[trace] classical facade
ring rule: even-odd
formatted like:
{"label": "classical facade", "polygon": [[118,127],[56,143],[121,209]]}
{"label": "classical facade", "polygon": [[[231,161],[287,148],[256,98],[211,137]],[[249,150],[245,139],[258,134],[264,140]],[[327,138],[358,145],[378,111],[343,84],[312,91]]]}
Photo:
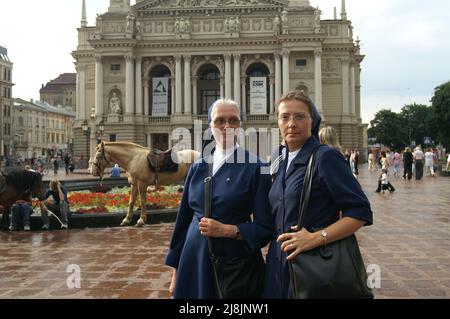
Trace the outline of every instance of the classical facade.
{"label": "classical facade", "polygon": [[[308,0],[287,1],[283,0],[138,0],[134,6],[129,6],[129,0],[111,0],[108,12],[97,16],[96,26],[87,26],[84,1],[81,26],[78,30],[78,45],[72,56],[76,59],[77,79],[77,111],[74,129],[75,139],[75,153],[86,155],[85,137],[81,128],[90,125],[91,153],[96,139],[133,141],[151,148],[167,148],[179,139],[174,128],[183,128],[193,133],[198,119],[205,128],[207,110],[213,101],[221,97],[234,98],[242,107],[245,128],[254,128],[259,136],[268,131],[268,138],[248,145],[263,153],[279,143],[274,101],[291,89],[301,89],[309,94],[324,117],[324,123],[335,127],[339,133],[344,148],[363,148],[365,126],[361,121],[360,88],[360,64],[364,58],[360,53],[359,42],[353,40],[353,27],[346,14],[344,0],[342,4],[341,16],[330,20],[321,20],[321,10],[311,7]],[[100,123],[106,129],[99,132],[94,127]],[[194,142],[202,137],[192,136]]]}
{"label": "classical facade", "polygon": [[39,92],[40,92],[40,100],[41,102],[56,106],[69,107],[74,111],[76,106],[76,73],[64,73],[57,78],[48,82],[45,86],[43,85]]}
{"label": "classical facade", "polygon": [[44,102],[34,101],[29,102],[22,99],[15,99],[14,106],[15,148],[15,155],[24,158],[35,158],[39,156],[55,156],[58,154],[62,155],[70,151],[72,140],[72,129],[75,118],[75,114],[70,107],[56,107]]}
{"label": "classical facade", "polygon": [[12,95],[12,88],[14,85],[12,81],[12,74],[13,64],[8,57],[7,49],[1,46],[0,47],[0,129],[0,156],[11,156],[13,147],[13,137],[14,135],[12,123],[12,108],[13,104]]}

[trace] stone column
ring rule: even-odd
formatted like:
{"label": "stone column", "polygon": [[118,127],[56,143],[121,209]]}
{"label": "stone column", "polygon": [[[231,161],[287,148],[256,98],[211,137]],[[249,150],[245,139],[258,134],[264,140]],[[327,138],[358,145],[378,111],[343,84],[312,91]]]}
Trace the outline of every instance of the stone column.
{"label": "stone column", "polygon": [[126,64],[126,107],[125,114],[128,115],[133,115],[134,113],[134,76],[133,78],[134,72],[134,67],[133,63],[135,58],[131,55],[127,55],[125,56]]}
{"label": "stone column", "polygon": [[269,77],[270,83],[270,99],[269,103],[270,107],[269,114],[273,114],[274,112],[274,80],[273,76],[271,76]]}
{"label": "stone column", "polygon": [[241,88],[240,83],[240,59],[241,55],[239,54],[233,54],[234,61],[233,59],[234,65],[234,92],[233,97],[235,101],[239,104],[240,102],[240,98],[241,94],[240,89]]}
{"label": "stone column", "polygon": [[183,55],[184,61],[184,113],[187,114],[192,114],[191,97],[192,88],[191,83],[191,56],[187,55]]}
{"label": "stone column", "polygon": [[355,97],[356,99],[355,88],[355,66],[354,61],[351,61],[350,66],[350,87],[351,107],[351,115],[354,116],[356,115],[356,102]]}
{"label": "stone column", "polygon": [[[76,67],[76,105],[76,120],[80,120],[81,119],[80,112],[80,107],[79,103],[80,97],[80,93],[79,86],[80,82],[79,69],[77,65]],[[0,149],[0,151],[3,151],[3,149]]]}
{"label": "stone column", "polygon": [[173,77],[171,77],[171,109],[171,113],[172,115],[175,114],[175,78]]}
{"label": "stone column", "polygon": [[349,115],[350,111],[349,82],[349,57],[345,57],[341,59],[342,67],[342,95],[343,111],[343,115]]}
{"label": "stone column", "polygon": [[241,107],[243,115],[246,115],[247,111],[246,106],[247,99],[246,84],[246,76],[242,76],[241,78],[242,90],[241,89],[242,95],[242,107]]}
{"label": "stone column", "polygon": [[274,55],[275,63],[275,99],[280,99],[282,94],[282,90],[281,73],[281,56],[279,53],[275,53]]}
{"label": "stone column", "polygon": [[146,117],[149,116],[150,105],[149,104],[149,79],[144,79],[144,114]]}
{"label": "stone column", "polygon": [[230,54],[226,54],[224,55],[225,63],[225,98],[231,98],[231,56]]}
{"label": "stone column", "polygon": [[142,88],[143,90],[142,81],[142,58],[137,56],[136,61],[136,72],[135,76],[136,80],[135,79],[136,89],[136,114],[138,115],[142,115],[144,114],[143,103],[143,95]]}
{"label": "stone column", "polygon": [[283,50],[282,54],[283,56],[283,94],[285,94],[290,91],[290,76],[289,71],[290,73],[289,66],[289,54],[290,54],[289,50]]}
{"label": "stone column", "polygon": [[79,119],[84,120],[88,119],[86,110],[86,65],[78,65],[77,67],[79,84],[78,82],[77,86],[78,84],[79,95],[77,98],[78,105]]}
{"label": "stone column", "polygon": [[198,113],[198,100],[197,96],[198,94],[197,77],[192,77],[192,81],[193,99],[193,106],[192,108],[193,114],[197,115]]}
{"label": "stone column", "polygon": [[222,98],[226,97],[224,95],[225,90],[224,87],[224,79],[221,75],[220,80],[220,97]]}
{"label": "stone column", "polygon": [[322,98],[322,65],[321,61],[322,57],[322,49],[318,49],[314,51],[315,57],[315,103],[318,110],[321,115],[323,115]]}
{"label": "stone column", "polygon": [[181,58],[180,54],[175,56],[176,68],[175,80],[176,82],[175,86],[176,94],[175,101],[176,105],[175,112],[177,114],[181,114],[182,112],[182,75],[181,62]]}
{"label": "stone column", "polygon": [[102,58],[100,55],[96,55],[95,58],[95,112],[96,116],[102,116],[103,114],[103,69]]}

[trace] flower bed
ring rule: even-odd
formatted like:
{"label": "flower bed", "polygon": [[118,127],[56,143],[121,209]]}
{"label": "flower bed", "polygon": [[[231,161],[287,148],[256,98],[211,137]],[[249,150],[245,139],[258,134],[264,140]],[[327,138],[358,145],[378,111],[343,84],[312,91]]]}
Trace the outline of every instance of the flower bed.
{"label": "flower bed", "polygon": [[[123,188],[115,188],[107,193],[93,193],[89,191],[85,191],[69,192],[68,197],[70,205],[70,209],[73,213],[80,214],[100,213],[127,212],[130,198],[130,187],[125,187]],[[179,207],[182,194],[182,188],[179,186],[168,186],[156,191],[151,188],[148,189],[146,205],[147,209],[166,209]],[[135,210],[139,208],[139,206],[135,205]]]}

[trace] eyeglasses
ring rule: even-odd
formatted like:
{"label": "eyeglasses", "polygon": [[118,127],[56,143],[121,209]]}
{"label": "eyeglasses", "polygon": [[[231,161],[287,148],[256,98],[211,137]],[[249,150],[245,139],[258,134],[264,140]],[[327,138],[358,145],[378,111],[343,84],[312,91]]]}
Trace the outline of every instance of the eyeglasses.
{"label": "eyeglasses", "polygon": [[227,123],[231,126],[236,126],[240,124],[240,119],[237,117],[232,117],[228,119],[222,118],[223,117],[219,117],[212,120],[212,123],[217,126],[223,126]]}
{"label": "eyeglasses", "polygon": [[294,114],[280,114],[278,117],[278,118],[281,122],[286,123],[290,121],[292,119],[297,122],[301,122],[306,120],[310,116],[305,113],[296,113]]}

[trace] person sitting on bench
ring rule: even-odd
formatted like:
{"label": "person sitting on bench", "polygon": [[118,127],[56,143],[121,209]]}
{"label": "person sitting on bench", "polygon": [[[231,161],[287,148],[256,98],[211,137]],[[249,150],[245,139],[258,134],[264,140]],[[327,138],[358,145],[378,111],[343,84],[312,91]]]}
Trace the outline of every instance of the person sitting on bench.
{"label": "person sitting on bench", "polygon": [[[65,187],[61,186],[60,182],[56,180],[52,180],[50,183],[50,188],[47,192],[44,198],[44,201],[41,201],[41,213],[43,224],[42,229],[47,230],[50,228],[50,222],[48,216],[49,210],[61,218],[61,229],[68,229],[68,216],[70,212],[69,207],[67,196],[67,191]],[[52,196],[54,201],[51,203],[45,200]]]}

